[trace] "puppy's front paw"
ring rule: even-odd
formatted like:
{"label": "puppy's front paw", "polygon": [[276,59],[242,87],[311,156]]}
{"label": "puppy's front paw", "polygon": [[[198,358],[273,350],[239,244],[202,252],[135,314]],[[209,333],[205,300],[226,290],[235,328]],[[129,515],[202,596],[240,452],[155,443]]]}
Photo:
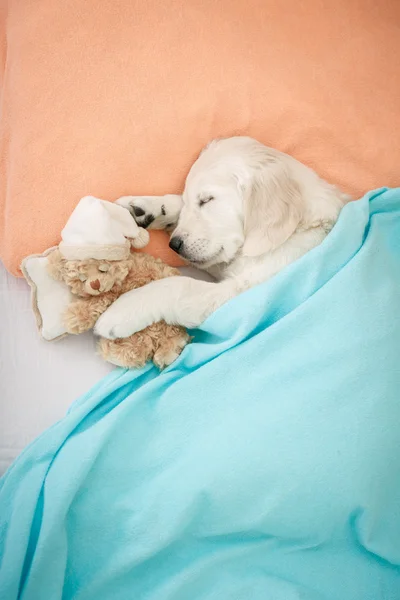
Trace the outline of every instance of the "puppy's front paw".
{"label": "puppy's front paw", "polygon": [[110,318],[107,310],[98,320],[94,328],[94,333],[97,335],[110,340],[114,340],[121,337],[125,337],[123,335],[119,335],[119,331],[116,331],[120,328],[116,324],[112,314]]}
{"label": "puppy's front paw", "polygon": [[146,229],[170,229],[174,228],[178,220],[179,214],[181,209],[182,201],[180,196],[170,195],[164,196],[125,196],[117,200],[116,203],[128,209],[139,226]]}
{"label": "puppy's front paw", "polygon": [[108,339],[113,339],[125,338],[145,328],[149,324],[143,321],[144,313],[139,295],[139,303],[134,302],[142,290],[133,290],[128,292],[115,301],[113,305],[104,312],[97,321],[94,330],[95,334]]}

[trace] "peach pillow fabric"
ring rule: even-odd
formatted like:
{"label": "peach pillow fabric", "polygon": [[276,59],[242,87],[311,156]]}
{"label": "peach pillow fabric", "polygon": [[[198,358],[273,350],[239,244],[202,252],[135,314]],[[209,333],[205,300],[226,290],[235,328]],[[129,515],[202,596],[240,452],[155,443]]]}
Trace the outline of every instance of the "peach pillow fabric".
{"label": "peach pillow fabric", "polygon": [[[400,3],[396,0],[309,0],[285,2],[275,0],[1,0],[0,81],[1,85],[0,160],[0,254],[7,268],[17,275],[21,259],[27,254],[40,252],[58,242],[60,230],[81,196],[91,194],[110,200],[126,194],[154,194],[181,191],[187,170],[204,144],[214,137],[245,133],[297,157],[356,197],[372,187],[400,185]],[[165,255],[167,241],[153,240],[153,253]]]}

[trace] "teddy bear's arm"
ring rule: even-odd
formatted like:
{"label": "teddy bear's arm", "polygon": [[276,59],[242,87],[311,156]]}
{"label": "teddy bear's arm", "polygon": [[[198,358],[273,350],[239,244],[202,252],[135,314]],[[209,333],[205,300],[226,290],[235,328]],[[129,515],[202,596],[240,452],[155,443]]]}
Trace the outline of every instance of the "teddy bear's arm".
{"label": "teddy bear's arm", "polygon": [[95,298],[77,300],[71,303],[67,308],[64,314],[64,324],[68,333],[73,334],[79,334],[93,328],[97,320],[104,311],[112,304],[114,297],[106,296],[93,297]]}

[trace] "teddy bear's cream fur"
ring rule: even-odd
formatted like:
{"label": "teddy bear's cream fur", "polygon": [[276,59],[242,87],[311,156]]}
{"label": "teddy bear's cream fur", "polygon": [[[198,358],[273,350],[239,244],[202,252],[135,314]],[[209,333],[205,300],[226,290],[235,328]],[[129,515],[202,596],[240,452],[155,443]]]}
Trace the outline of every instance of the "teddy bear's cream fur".
{"label": "teddy bear's cream fur", "polygon": [[[65,282],[79,299],[71,303],[64,314],[64,323],[68,333],[78,334],[93,328],[100,315],[122,294],[135,288],[141,287],[155,280],[180,274],[177,270],[166,265],[160,260],[145,254],[133,253],[126,260],[112,261],[92,259],[82,260],[66,260],[57,249],[48,256],[48,272],[54,279]],[[123,339],[111,340],[100,338],[98,345],[99,354],[107,361],[123,367],[141,367],[150,359],[161,369],[172,363],[179,355],[190,339],[185,329],[179,326],[169,325],[162,321],[151,325],[142,331]]]}

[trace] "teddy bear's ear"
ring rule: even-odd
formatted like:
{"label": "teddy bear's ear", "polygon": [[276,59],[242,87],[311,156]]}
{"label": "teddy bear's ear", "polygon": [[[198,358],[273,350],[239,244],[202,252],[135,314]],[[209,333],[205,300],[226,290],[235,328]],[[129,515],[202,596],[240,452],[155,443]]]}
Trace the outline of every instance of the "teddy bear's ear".
{"label": "teddy bear's ear", "polygon": [[54,279],[58,281],[63,281],[63,277],[64,265],[65,261],[62,256],[58,248],[51,252],[48,256],[47,267],[47,271],[50,276]]}

